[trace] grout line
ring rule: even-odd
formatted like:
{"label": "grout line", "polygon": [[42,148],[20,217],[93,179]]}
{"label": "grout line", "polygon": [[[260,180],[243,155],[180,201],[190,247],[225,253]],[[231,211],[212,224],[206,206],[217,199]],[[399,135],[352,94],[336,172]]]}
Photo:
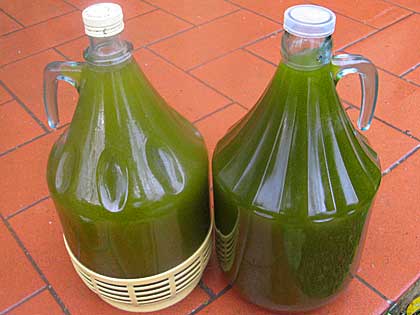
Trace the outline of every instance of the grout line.
{"label": "grout line", "polygon": [[242,10],[250,12],[261,17],[269,20],[274,23],[281,25],[283,24],[283,23],[276,20],[270,17],[264,15],[258,12],[248,8],[235,3],[230,0],[225,0],[225,2],[230,3],[228,4],[234,5],[242,9]]}
{"label": "grout line", "polygon": [[166,36],[155,40],[148,43],[144,45],[139,46],[138,48],[134,49],[134,51],[137,51],[143,48],[145,48],[169,39],[176,36],[184,33],[191,30],[196,28],[195,26],[191,26],[186,28],[169,35]]}
{"label": "grout line", "polygon": [[238,105],[247,111],[251,109],[252,107],[251,105],[251,108],[249,108],[242,104],[238,102],[236,102]]}
{"label": "grout line", "polygon": [[267,39],[272,36],[275,36],[285,31],[284,30],[282,27],[281,29],[273,32],[255,40],[252,42],[242,46],[240,48],[246,49],[247,48],[262,41]]}
{"label": "grout line", "polygon": [[200,27],[215,21],[216,20],[223,18],[238,12],[241,9],[239,9],[227,13],[223,15],[214,18],[210,20],[204,22],[200,24],[194,25],[192,23],[191,27],[181,30],[175,33],[159,39],[152,41],[133,50],[135,51],[139,50],[142,48],[148,48],[160,42],[171,38],[191,30],[196,29]]}
{"label": "grout line", "polygon": [[419,86],[419,85],[403,77],[401,77],[396,74],[395,74],[390,71],[386,69],[375,65],[376,68],[394,77],[402,80],[408,83],[417,87]]}
{"label": "grout line", "polygon": [[75,10],[80,11],[82,10],[80,9],[75,5],[69,1],[67,0],[61,0],[64,2],[68,5],[74,8]]}
{"label": "grout line", "polygon": [[53,52],[54,51],[61,56],[67,61],[71,60],[57,48],[56,47],[52,47]]}
{"label": "grout line", "polygon": [[12,98],[1,103],[0,102],[0,106],[1,106],[5,105],[14,101],[14,100],[13,96]]}
{"label": "grout line", "polygon": [[24,29],[31,29],[31,28],[39,25],[50,21],[54,19],[57,19],[70,14],[76,12],[76,10],[71,10],[69,11],[59,15],[50,17],[44,20],[40,21],[36,23],[25,26],[22,24],[25,27],[22,29],[15,30],[13,31],[6,34],[9,35],[20,31]]}
{"label": "grout line", "polygon": [[196,28],[206,25],[223,18],[236,13],[242,10],[239,8],[236,9],[231,11],[230,11],[222,15],[218,16],[215,17],[211,19],[195,25]]}
{"label": "grout line", "polygon": [[[417,87],[420,86],[420,85],[405,78],[402,75],[400,76],[386,69],[379,66],[375,65],[376,68],[396,78],[404,81],[412,85]],[[413,71],[420,66],[420,63],[416,65],[414,69],[412,68],[408,69],[411,71],[407,71],[404,75],[405,75]],[[349,54],[344,49],[340,49],[340,53],[342,53]]]}
{"label": "grout line", "polygon": [[49,130],[39,118],[22,102],[17,96],[17,95],[8,88],[3,81],[0,80],[0,86],[2,86],[16,101],[32,118],[32,119],[36,121],[41,128],[46,132],[48,133],[50,132]]}
{"label": "grout line", "polygon": [[[381,122],[389,127],[393,128],[394,130],[398,131],[406,136],[418,142],[420,142],[420,138],[417,137],[409,133],[407,130],[405,131],[380,118],[376,116],[374,116],[374,119]],[[343,101],[352,107],[358,110],[360,110],[361,109],[348,101],[344,100]]]}
{"label": "grout line", "polygon": [[[420,148],[420,144],[416,146],[398,160],[392,164],[385,170],[382,172],[382,176],[384,176],[391,172],[393,170],[398,166],[404,162],[412,155],[417,152]],[[381,119],[375,116],[374,119],[379,121],[384,124],[393,129],[416,141],[420,142],[420,139],[407,133],[400,129]],[[345,100],[341,101],[349,106],[346,109],[346,111],[350,109],[351,108],[355,108],[359,110],[360,110],[358,107]]]}
{"label": "grout line", "polygon": [[186,23],[192,25],[190,26],[195,26],[195,24],[167,10],[152,3],[151,3],[147,0],[142,0],[142,2],[143,2],[150,6],[160,10],[165,13],[170,15]]}
{"label": "grout line", "polygon": [[191,312],[190,311],[189,315],[194,315],[198,313],[207,306],[215,301],[231,289],[232,287],[233,286],[229,285],[226,287],[213,297],[203,303]]}
{"label": "grout line", "polygon": [[14,147],[5,151],[0,153],[0,158],[8,154],[13,152],[21,147],[26,146],[26,145],[31,143],[51,133],[49,133],[48,131],[48,133],[44,133],[37,136],[27,141],[17,145]]}
{"label": "grout line", "polygon": [[[10,65],[29,58],[55,48],[59,50],[59,47],[63,45],[67,44],[80,39],[86,36],[87,35],[83,34],[76,37],[64,41],[57,44],[56,45],[45,48],[18,59],[12,61],[2,65],[0,65],[0,69],[4,68]],[[154,9],[140,14],[130,18],[125,21],[127,22],[141,16],[158,10],[159,9]],[[76,11],[71,11],[74,12]],[[15,30],[18,31],[20,30]]]}
{"label": "grout line", "polygon": [[79,39],[85,36],[86,35],[81,35],[76,37],[75,37],[60,43],[54,46],[49,47],[35,52],[18,59],[12,61],[8,63],[1,65],[0,64],[0,69],[5,68],[10,65],[14,64],[23,60],[27,59],[45,52],[52,49],[53,48],[57,48],[62,45],[64,45],[71,42]]}
{"label": "grout line", "polygon": [[[8,154],[13,152],[18,149],[32,143],[41,138],[54,132],[56,131],[53,129],[51,131],[44,133],[33,138],[14,147],[1,153],[0,154],[0,158]],[[65,123],[67,124],[60,125],[56,130],[61,130],[71,124],[69,123]]]}
{"label": "grout line", "polygon": [[23,24],[12,15],[10,14],[6,11],[2,9],[0,9],[0,12],[2,12],[11,19],[18,24],[18,25],[22,27],[17,30],[12,31],[2,35],[3,36],[7,35],[16,31],[20,30],[24,28],[25,28],[27,27]]}
{"label": "grout line", "polygon": [[57,125],[59,126],[55,129],[57,130],[61,130],[67,127],[72,123],[70,122],[62,125]]}
{"label": "grout line", "polygon": [[[224,1],[228,3],[239,7],[244,10],[251,12],[264,18],[268,19],[273,22],[278,24],[283,25],[283,16],[280,16],[281,21],[276,20],[268,16],[253,10],[253,9],[248,8],[236,3],[231,0],[226,0]],[[347,15],[340,12],[334,11],[335,14],[338,15],[342,16],[351,20],[359,24],[365,25],[377,30],[379,28],[375,26],[359,20],[350,16]],[[311,1],[306,2],[309,4],[319,5],[320,4],[315,2]]]}
{"label": "grout line", "polygon": [[389,173],[397,167],[404,162],[410,157],[418,151],[419,151],[420,147],[420,144],[419,144],[407,153],[397,161],[395,162],[382,173],[383,176],[387,175]]}
{"label": "grout line", "polygon": [[399,78],[403,77],[408,74],[414,71],[420,66],[420,62],[418,63],[412,67],[401,74],[400,75],[399,77],[401,77]]}
{"label": "grout line", "polygon": [[190,73],[185,72],[184,70],[177,65],[171,61],[160,55],[153,50],[147,47],[145,47],[146,50],[152,53],[159,58],[163,60],[174,67],[190,76],[206,86],[207,87],[221,95],[228,99],[232,103],[236,101],[232,99],[232,98],[222,93],[199,78],[195,76]]}
{"label": "grout line", "polygon": [[270,37],[271,36],[276,35],[282,32],[283,30],[282,29],[278,30],[277,30],[265,35],[258,38],[239,47],[233,49],[215,57],[208,59],[203,62],[192,67],[186,70],[182,70],[184,71],[188,73],[189,73],[211,62],[215,61],[224,57],[230,54],[240,50],[244,48],[255,44]]}
{"label": "grout line", "polygon": [[229,103],[211,112],[206,114],[192,122],[194,125],[211,116],[226,109],[231,106],[235,104],[235,102],[229,102]]}
{"label": "grout line", "polygon": [[195,79],[209,88],[215,92],[223,96],[229,100],[229,101],[233,103],[236,102],[234,99],[227,95],[210,85],[206,82],[198,77],[190,73],[186,73],[188,74],[193,78]]}
{"label": "grout line", "polygon": [[[335,47],[334,50],[338,51],[342,51],[350,46],[358,43],[382,31],[382,29],[374,29],[366,35],[361,37],[354,40],[349,43],[342,45],[344,46],[339,47]],[[333,39],[333,45],[334,43],[334,37]]]}
{"label": "grout line", "polygon": [[419,84],[415,82],[410,80],[411,79],[401,78],[402,79],[408,83],[409,83],[417,87],[420,87],[420,84]]}
{"label": "grout line", "polygon": [[243,48],[242,49],[242,50],[250,54],[264,62],[265,62],[275,67],[278,67],[278,64],[276,64],[265,58],[247,49],[247,47]]}
{"label": "grout line", "polygon": [[191,24],[195,27],[193,28],[198,28],[202,26],[204,26],[218,20],[234,14],[242,10],[239,8],[237,9],[233,10],[226,13],[222,15],[217,16],[211,19],[198,24]]}
{"label": "grout line", "polygon": [[30,254],[29,252],[9,222],[0,214],[0,218],[6,226],[12,236],[18,244],[33,267],[37,272],[41,278],[47,285],[48,290],[49,290],[53,297],[60,306],[63,311],[66,315],[71,315],[69,311],[61,299],[51,285],[46,277],[33,258]]}
{"label": "grout line", "polygon": [[340,50],[343,50],[364,40],[371,37],[376,34],[404,20],[415,14],[413,12],[409,14],[389,24],[382,28],[368,34],[352,42],[341,47],[340,46]]}
{"label": "grout line", "polygon": [[410,80],[411,79],[408,79],[404,77],[402,78],[400,79],[402,79],[408,83],[409,83],[417,87],[420,87],[420,84]]}
{"label": "grout line", "polygon": [[36,290],[30,294],[20,300],[14,304],[2,311],[0,311],[0,315],[2,315],[6,314],[24,303],[41,293],[47,289],[47,285],[44,286]]}
{"label": "grout line", "polygon": [[354,278],[356,279],[373,291],[383,299],[389,304],[391,305],[394,303],[393,301],[389,299],[377,289],[369,283],[364,279],[358,275],[357,274],[353,274]]}
{"label": "grout line", "polygon": [[210,299],[216,297],[216,295],[211,288],[210,288],[204,283],[203,279],[200,279],[199,286],[202,290],[203,290],[209,295]]}
{"label": "grout line", "polygon": [[9,220],[15,216],[38,204],[50,198],[49,194],[48,196],[43,197],[40,199],[30,204],[19,209],[6,217],[4,218],[7,220]]}
{"label": "grout line", "polygon": [[403,9],[413,12],[418,13],[420,13],[420,12],[418,12],[414,10],[403,6],[397,3],[392,2],[394,1],[386,0],[381,0],[383,1],[390,4]]}

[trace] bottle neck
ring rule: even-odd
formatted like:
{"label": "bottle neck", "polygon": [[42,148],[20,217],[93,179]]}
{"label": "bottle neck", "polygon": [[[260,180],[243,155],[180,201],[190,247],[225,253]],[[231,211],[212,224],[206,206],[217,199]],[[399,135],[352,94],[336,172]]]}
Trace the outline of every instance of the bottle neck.
{"label": "bottle neck", "polygon": [[127,60],[132,56],[131,52],[133,48],[132,44],[126,41],[122,40],[120,34],[112,36],[99,38],[99,37],[89,37],[90,46],[84,51],[84,57],[87,62],[96,65],[114,65],[119,64]]}
{"label": "bottle neck", "polygon": [[332,40],[331,36],[320,38],[306,38],[293,35],[285,31],[282,38],[281,51],[282,59],[285,64],[297,70],[306,70],[306,71],[318,69],[325,65],[330,63],[332,55]]}

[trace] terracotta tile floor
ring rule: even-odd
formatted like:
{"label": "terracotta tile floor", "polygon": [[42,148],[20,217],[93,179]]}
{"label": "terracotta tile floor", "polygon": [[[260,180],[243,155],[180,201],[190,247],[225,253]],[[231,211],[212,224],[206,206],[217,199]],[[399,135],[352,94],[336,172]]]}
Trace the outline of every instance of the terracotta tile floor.
{"label": "terracotta tile floor", "polygon": [[[123,313],[108,306],[87,289],[77,277],[64,250],[59,223],[45,183],[46,162],[51,146],[63,129],[52,131],[47,128],[42,101],[42,72],[46,63],[56,60],[80,60],[86,43],[81,22],[81,10],[95,0],[0,0],[0,258],[0,314],[50,315],[67,314],[98,315]],[[335,302],[310,314],[354,314],[359,315],[382,314],[420,275],[420,38],[418,30],[420,23],[420,0],[314,0],[309,2],[330,6],[337,14],[336,49],[352,53],[361,53],[376,63],[379,69],[380,83],[378,108],[372,128],[366,135],[381,157],[384,179],[374,207],[360,267],[349,288]],[[210,151],[225,131],[251,108],[269,81],[280,58],[279,50],[284,9],[303,1],[291,0],[118,0],[126,14],[126,36],[134,45],[136,58],[146,74],[171,105],[197,125],[204,136]],[[187,299],[158,314],[267,314],[271,313],[241,300],[234,290],[230,290],[213,256],[201,283]],[[350,107],[348,112],[353,122],[357,119],[360,95],[357,77],[348,77],[338,84],[340,95]],[[71,120],[78,94],[71,87],[62,85],[59,92],[61,115],[64,128]]]}

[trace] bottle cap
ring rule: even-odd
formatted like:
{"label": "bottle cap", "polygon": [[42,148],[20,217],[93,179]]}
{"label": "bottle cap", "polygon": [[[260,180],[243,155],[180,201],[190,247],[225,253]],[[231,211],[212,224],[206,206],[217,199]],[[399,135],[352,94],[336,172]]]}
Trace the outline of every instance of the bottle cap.
{"label": "bottle cap", "polygon": [[109,37],[115,35],[119,33],[124,29],[123,14],[121,7],[117,4],[113,3],[99,3],[90,6],[83,10],[82,15],[83,20],[85,28],[85,32],[88,36],[95,37]]}
{"label": "bottle cap", "polygon": [[322,6],[310,5],[297,5],[288,8],[284,14],[284,28],[287,32],[300,37],[316,38],[320,38],[328,36],[334,32],[336,19],[335,14],[330,10]]}

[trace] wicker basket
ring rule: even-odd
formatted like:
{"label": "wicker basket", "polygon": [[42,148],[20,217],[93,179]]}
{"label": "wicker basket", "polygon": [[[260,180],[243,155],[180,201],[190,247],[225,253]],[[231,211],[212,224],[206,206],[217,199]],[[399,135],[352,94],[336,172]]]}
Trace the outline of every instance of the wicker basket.
{"label": "wicker basket", "polygon": [[195,253],[182,263],[165,272],[152,276],[134,279],[123,279],[107,277],[94,272],[83,265],[78,261],[71,251],[64,237],[65,245],[71,259],[73,265],[80,277],[86,285],[106,302],[119,309],[134,312],[147,312],[156,311],[170,306],[180,301],[188,295],[195,287],[198,283],[207,264],[211,253],[212,231],[213,222],[212,222],[205,240]]}

